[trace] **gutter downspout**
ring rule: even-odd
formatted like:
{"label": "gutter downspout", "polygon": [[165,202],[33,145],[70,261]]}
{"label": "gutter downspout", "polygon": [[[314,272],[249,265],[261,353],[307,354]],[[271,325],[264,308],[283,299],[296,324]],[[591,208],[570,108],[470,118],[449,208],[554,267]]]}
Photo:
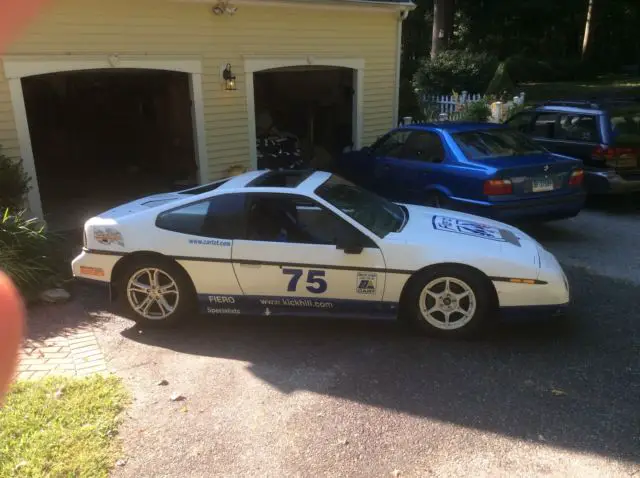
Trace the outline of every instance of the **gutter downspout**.
{"label": "gutter downspout", "polygon": [[409,10],[405,9],[400,12],[398,16],[397,27],[396,63],[396,76],[395,83],[394,100],[392,124],[392,128],[397,127],[399,122],[399,109],[401,76],[402,52],[402,42],[403,22],[408,16]]}

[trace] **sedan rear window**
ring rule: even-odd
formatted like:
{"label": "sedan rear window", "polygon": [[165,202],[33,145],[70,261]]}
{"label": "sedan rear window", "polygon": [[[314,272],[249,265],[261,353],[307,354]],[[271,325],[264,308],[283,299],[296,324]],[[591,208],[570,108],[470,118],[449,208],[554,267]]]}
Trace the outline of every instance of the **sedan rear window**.
{"label": "sedan rear window", "polygon": [[529,139],[523,134],[513,130],[507,129],[489,130],[469,131],[452,134],[452,138],[461,149],[467,158],[471,160],[478,160],[498,157],[523,155],[543,153],[546,151]]}

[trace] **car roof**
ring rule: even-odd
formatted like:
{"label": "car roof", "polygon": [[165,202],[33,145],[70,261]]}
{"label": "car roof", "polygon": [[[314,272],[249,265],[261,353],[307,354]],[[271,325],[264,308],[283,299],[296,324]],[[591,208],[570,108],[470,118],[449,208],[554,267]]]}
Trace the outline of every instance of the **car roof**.
{"label": "car roof", "polygon": [[451,133],[454,133],[471,131],[506,128],[504,125],[495,123],[469,122],[459,121],[461,122],[453,122],[424,123],[407,125],[404,129],[432,130],[434,129]]}
{"label": "car roof", "polygon": [[332,175],[328,172],[310,169],[304,169],[300,170],[260,170],[248,172],[231,178],[215,190],[222,192],[238,192],[241,190],[255,192],[287,192],[301,194],[311,194],[315,189],[326,181]]}

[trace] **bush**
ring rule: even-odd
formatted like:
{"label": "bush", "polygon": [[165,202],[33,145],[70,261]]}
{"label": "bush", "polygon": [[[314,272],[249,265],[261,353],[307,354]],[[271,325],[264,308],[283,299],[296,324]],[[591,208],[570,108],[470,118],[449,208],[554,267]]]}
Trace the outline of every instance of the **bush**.
{"label": "bush", "polygon": [[464,121],[481,122],[487,122],[491,116],[491,108],[488,103],[484,98],[480,100],[471,102],[465,104],[462,108],[460,114],[460,119]]}
{"label": "bush", "polygon": [[25,219],[22,213],[11,213],[9,209],[5,209],[3,214],[0,218],[0,266],[16,284],[27,300],[34,299],[38,293],[47,288],[56,285],[65,266],[61,250],[61,239],[53,234],[46,232],[36,219]]}
{"label": "bush", "polygon": [[399,119],[410,115],[415,120],[419,120],[423,119],[423,110],[421,104],[421,100],[413,87],[411,81],[404,79],[400,82],[399,97]]}
{"label": "bush", "polygon": [[498,61],[496,57],[487,53],[477,53],[466,50],[445,50],[432,59],[428,57],[423,60],[414,77],[414,83],[416,87],[428,94],[449,94],[453,91],[475,93],[481,93],[485,91],[498,66]]}
{"label": "bush", "polygon": [[553,81],[554,77],[554,71],[552,66],[547,62],[527,57],[523,55],[515,55],[508,58],[505,62],[505,66],[511,78],[515,83],[532,82],[540,82]]}
{"label": "bush", "polygon": [[485,93],[487,95],[491,95],[496,97],[501,101],[503,101],[510,97],[512,97],[515,90],[515,86],[511,78],[504,62],[502,62],[498,67]]}
{"label": "bush", "polygon": [[29,184],[30,178],[24,171],[20,162],[9,158],[2,153],[0,148],[0,212],[7,208],[14,210],[19,210],[23,208],[25,198],[29,190]]}

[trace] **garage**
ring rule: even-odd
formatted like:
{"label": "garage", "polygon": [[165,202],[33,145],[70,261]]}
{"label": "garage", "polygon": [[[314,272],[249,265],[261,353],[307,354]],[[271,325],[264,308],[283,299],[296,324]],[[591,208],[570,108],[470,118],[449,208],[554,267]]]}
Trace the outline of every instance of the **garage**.
{"label": "garage", "polygon": [[343,151],[354,146],[354,124],[356,72],[352,68],[321,66],[292,66],[255,72],[253,80],[255,104],[257,163],[257,168],[298,168],[311,167],[321,169],[330,169],[334,159]]}
{"label": "garage", "polygon": [[51,228],[63,229],[116,204],[151,193],[165,191],[197,183],[197,163],[195,158],[194,137],[190,95],[190,79],[187,73],[158,70],[118,68],[50,73],[22,78],[22,86],[36,171],[44,215]]}

